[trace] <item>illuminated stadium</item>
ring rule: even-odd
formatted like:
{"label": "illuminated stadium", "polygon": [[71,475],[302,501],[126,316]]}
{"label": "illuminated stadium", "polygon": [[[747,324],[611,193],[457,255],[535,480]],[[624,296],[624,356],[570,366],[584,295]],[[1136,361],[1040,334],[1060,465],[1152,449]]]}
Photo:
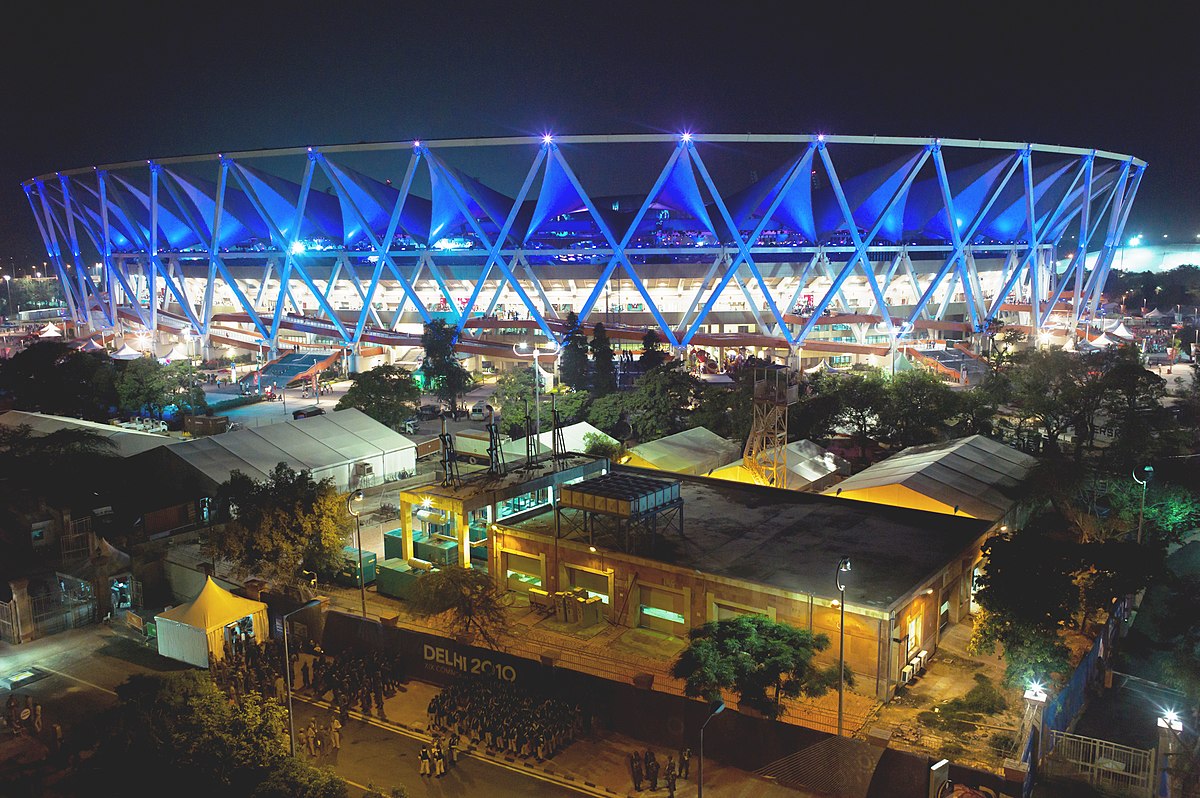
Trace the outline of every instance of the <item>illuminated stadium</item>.
{"label": "illuminated stadium", "polygon": [[1099,312],[1101,293],[1146,164],[1131,156],[1080,148],[991,141],[815,135],[681,135],[571,135],[355,144],[174,157],[67,170],[27,180],[23,185],[78,331],[151,329],[213,347],[359,352],[410,363],[424,322],[440,318],[459,329],[459,351],[488,360],[512,358],[512,343],[530,335],[562,340],[567,312],[574,310],[587,327],[602,320],[616,342],[638,342],[649,327],[671,346],[871,362],[900,346],[949,341],[976,348],[995,320],[1041,335],[1070,334]]}

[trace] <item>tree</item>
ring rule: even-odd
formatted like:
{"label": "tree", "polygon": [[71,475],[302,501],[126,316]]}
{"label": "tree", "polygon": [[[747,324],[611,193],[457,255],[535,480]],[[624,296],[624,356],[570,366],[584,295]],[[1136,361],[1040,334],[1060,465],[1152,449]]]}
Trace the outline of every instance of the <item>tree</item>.
{"label": "tree", "polygon": [[500,591],[491,577],[480,569],[449,566],[427,574],[417,581],[412,598],[412,606],[419,614],[439,617],[445,628],[457,637],[470,638],[477,635],[491,648],[500,648],[500,642],[509,634],[508,595]]}
{"label": "tree", "polygon": [[11,398],[15,409],[103,421],[111,417],[117,403],[115,380],[117,369],[116,363],[104,353],[87,353],[76,350],[61,341],[49,340],[34,342],[8,359],[0,361],[0,393]]}
{"label": "tree", "polygon": [[[343,780],[329,767],[319,768],[292,757],[287,757],[274,767],[251,794],[249,798],[346,798],[348,794],[348,784]],[[407,793],[401,793],[402,798],[406,798]]]}
{"label": "tree", "polygon": [[567,331],[563,341],[560,365],[561,380],[576,391],[585,391],[591,383],[590,364],[588,357],[589,345],[585,334],[574,311],[569,311],[566,320]]}
{"label": "tree", "polygon": [[617,384],[613,350],[605,329],[602,323],[596,323],[593,328],[593,336],[589,344],[593,363],[592,391],[598,396],[604,396],[616,390]]}
{"label": "tree", "polygon": [[1078,389],[1080,372],[1084,370],[1080,360],[1071,354],[1057,349],[1045,350],[1027,350],[1017,357],[1015,367],[1009,371],[1011,390],[1011,404],[1023,418],[1030,419],[1039,427],[1050,444],[1052,452],[1058,451],[1057,443],[1060,436],[1080,418],[1079,397]]}
{"label": "tree", "polygon": [[1135,347],[1127,346],[1120,348],[1110,360],[1102,381],[1102,406],[1118,429],[1116,439],[1106,452],[1107,458],[1117,470],[1123,471],[1144,463],[1155,452],[1155,435],[1169,424],[1169,415],[1161,403],[1165,393],[1165,381],[1161,377],[1146,370]]}
{"label": "tree", "polygon": [[313,768],[288,756],[285,710],[279,703],[252,692],[233,703],[217,689],[206,672],[193,670],[166,674],[134,675],[117,688],[118,704],[106,720],[89,781],[88,793],[109,794],[128,791],[132,794],[153,794],[162,791],[163,784],[170,784],[172,793],[183,798],[206,798],[213,795],[280,795],[271,785],[287,784],[314,788],[285,793],[313,798],[340,798],[346,794],[345,783],[328,773],[313,773]]}
{"label": "tree", "polygon": [[354,382],[337,404],[335,410],[357,408],[377,421],[394,429],[400,428],[404,421],[413,415],[420,400],[420,391],[408,370],[394,365],[383,365],[355,375]]}
{"label": "tree", "polygon": [[211,527],[204,549],[206,555],[229,560],[239,572],[248,575],[260,575],[284,585],[297,584],[301,570],[306,569],[330,578],[341,566],[342,549],[352,526],[343,495],[337,492],[330,478],[315,482],[308,471],[297,472],[280,462],[265,482],[256,482],[236,469],[218,489],[218,509],[229,522]]}
{"label": "tree", "polygon": [[[722,689],[737,693],[740,706],[749,707],[772,719],[778,717],[784,710],[782,700],[802,695],[814,697],[823,695],[838,684],[838,666],[819,669],[811,662],[815,654],[827,648],[830,642],[826,636],[773,621],[761,615],[746,615],[712,622],[689,631],[689,644],[672,666],[672,676],[686,680],[685,694],[713,701],[720,699]],[[846,685],[853,685],[853,673],[847,668],[844,673]]]}
{"label": "tree", "polygon": [[452,413],[457,411],[457,405],[459,398],[468,392],[474,384],[474,380],[470,373],[461,365],[454,353],[454,345],[457,337],[456,330],[439,318],[424,325],[424,331],[421,337],[421,342],[425,352],[422,368],[425,377],[433,387],[433,393],[448,405]]}
{"label": "tree", "polygon": [[643,337],[642,342],[643,351],[639,359],[643,371],[650,371],[666,362],[667,355],[662,348],[662,339],[658,332],[650,327]]}
{"label": "tree", "polygon": [[615,463],[626,453],[626,449],[621,442],[602,433],[587,433],[583,436],[584,448],[584,453],[604,457]]}
{"label": "tree", "polygon": [[879,411],[881,425],[890,440],[899,446],[906,447],[932,442],[942,437],[942,430],[958,409],[957,394],[932,372],[920,371],[898,373],[886,386],[886,401]]}
{"label": "tree", "polygon": [[605,431],[613,431],[622,412],[627,413],[635,437],[642,440],[652,440],[692,427],[691,416],[700,401],[703,383],[682,369],[680,363],[673,363],[645,374],[638,380],[634,390],[601,396],[592,403],[588,416],[590,423]]}
{"label": "tree", "polygon": [[701,426],[724,438],[745,442],[751,429],[753,412],[752,379],[742,379],[740,374],[736,386],[702,383],[698,395],[698,405],[690,420],[691,426]]}
{"label": "tree", "polygon": [[535,380],[540,380],[539,391],[544,404],[547,399],[545,377],[537,373],[532,365],[521,364],[514,368],[506,371],[498,378],[492,400],[500,406],[506,420],[511,421],[523,422],[527,407],[531,418],[535,413],[534,401],[535,395]]}
{"label": "tree", "polygon": [[888,394],[887,383],[877,370],[866,375],[852,374],[842,376],[836,384],[839,401],[838,422],[850,428],[858,443],[862,459],[866,460],[866,444],[880,427],[880,416],[887,404]]}

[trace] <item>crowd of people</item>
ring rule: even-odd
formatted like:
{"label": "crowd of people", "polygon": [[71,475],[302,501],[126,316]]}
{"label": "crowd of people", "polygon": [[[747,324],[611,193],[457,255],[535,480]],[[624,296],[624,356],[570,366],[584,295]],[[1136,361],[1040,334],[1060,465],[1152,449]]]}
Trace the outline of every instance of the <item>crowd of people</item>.
{"label": "crowd of people", "polygon": [[319,701],[328,697],[334,710],[345,724],[350,710],[357,706],[364,715],[371,715],[374,711],[380,719],[386,719],[383,701],[405,690],[403,683],[406,679],[403,664],[399,655],[376,650],[366,651],[347,650],[331,657],[315,647],[311,670],[306,660],[301,666],[300,689],[311,692]]}
{"label": "crowd of people", "polygon": [[651,791],[658,791],[660,776],[668,792],[668,798],[674,798],[678,779],[688,779],[690,772],[691,748],[685,747],[680,750],[678,761],[673,756],[669,756],[665,766],[661,765],[654,751],[648,749],[643,752],[634,751],[629,754],[630,769],[635,791],[641,791],[645,782]]}
{"label": "crowd of people", "polygon": [[461,681],[447,686],[429,702],[428,709],[431,729],[436,733],[447,732],[464,736],[491,749],[506,751],[515,756],[535,757],[539,762],[552,757],[580,735],[586,733],[587,718],[578,705],[572,705],[562,700],[535,696],[514,684],[494,679],[481,678]]}
{"label": "crowd of people", "polygon": [[239,634],[224,643],[223,658],[217,659],[209,652],[209,673],[217,687],[224,692],[235,702],[252,691],[268,697],[283,698],[285,690],[284,684],[282,644],[272,638],[258,643],[252,636]]}

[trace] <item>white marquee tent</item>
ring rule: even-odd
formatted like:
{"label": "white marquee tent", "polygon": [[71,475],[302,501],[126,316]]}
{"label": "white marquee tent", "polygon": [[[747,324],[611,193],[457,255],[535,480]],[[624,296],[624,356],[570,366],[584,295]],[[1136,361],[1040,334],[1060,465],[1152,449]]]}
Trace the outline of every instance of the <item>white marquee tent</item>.
{"label": "white marquee tent", "polygon": [[308,470],[315,481],[330,477],[339,491],[347,491],[363,485],[396,478],[400,472],[416,472],[416,448],[413,442],[354,408],[321,415],[220,434],[172,444],[164,450],[217,485],[227,481],[232,471],[237,470],[257,481],[265,481],[278,463],[284,462],[297,471]]}
{"label": "white marquee tent", "polygon": [[132,360],[142,357],[142,353],[126,344],[122,344],[121,348],[111,353],[110,358],[121,360]]}
{"label": "white marquee tent", "polygon": [[267,638],[268,628],[267,605],[262,602],[236,596],[218,585],[210,576],[196,598],[191,602],[166,610],[155,617],[159,654],[200,667],[208,667],[210,652],[214,660],[223,660],[226,636],[234,633],[227,628],[247,618],[255,641],[260,642]]}

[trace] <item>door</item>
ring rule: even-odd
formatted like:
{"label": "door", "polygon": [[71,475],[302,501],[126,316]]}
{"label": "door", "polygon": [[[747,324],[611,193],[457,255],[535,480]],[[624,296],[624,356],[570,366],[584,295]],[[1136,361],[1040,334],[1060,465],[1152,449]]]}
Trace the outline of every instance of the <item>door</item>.
{"label": "door", "polygon": [[581,588],[586,591],[590,597],[599,596],[604,604],[610,604],[609,585],[608,575],[573,567],[567,565],[567,574],[569,583],[572,588]]}
{"label": "door", "polygon": [[506,581],[509,589],[527,593],[530,587],[543,587],[543,576],[540,558],[513,552],[504,552]]}
{"label": "door", "polygon": [[687,628],[683,594],[666,588],[642,585],[639,589],[639,613],[638,626],[652,629],[681,637],[686,634]]}

